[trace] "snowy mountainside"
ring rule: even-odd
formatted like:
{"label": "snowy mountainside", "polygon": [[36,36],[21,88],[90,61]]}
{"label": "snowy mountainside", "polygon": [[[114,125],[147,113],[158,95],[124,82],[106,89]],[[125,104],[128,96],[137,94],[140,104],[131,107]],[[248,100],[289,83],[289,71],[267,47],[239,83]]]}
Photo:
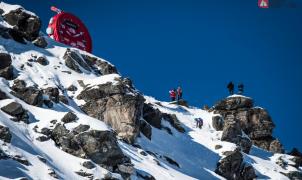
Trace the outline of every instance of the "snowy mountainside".
{"label": "snowy mountainside", "polygon": [[[254,145],[249,144],[248,153],[242,148],[247,146],[240,144],[244,138],[249,139],[249,134],[242,133],[240,128],[239,133],[245,135],[240,141],[222,140],[227,131],[232,136],[236,130],[226,128],[229,110],[224,109],[224,100],[221,107],[216,106],[216,112],[212,110],[204,110],[193,107],[188,107],[167,102],[161,102],[151,97],[143,95],[134,87],[130,79],[122,77],[113,65],[105,60],[80,50],[59,43],[45,36],[38,35],[40,29],[32,28],[31,24],[39,25],[39,18],[33,13],[27,11],[18,6],[12,6],[1,2],[0,7],[2,16],[0,20],[0,142],[0,179],[160,179],[264,179],[287,179],[301,176],[301,168],[296,157],[287,154],[268,152],[277,149],[270,145],[276,142],[274,138],[266,140],[273,126],[266,127],[267,133],[251,132]],[[218,111],[225,122],[224,128],[218,130],[213,125],[213,121],[217,116]],[[251,108],[247,97],[227,97],[226,104],[234,98],[241,98],[245,109]],[[200,130],[195,123],[195,118],[203,118],[203,126]],[[251,112],[264,116],[262,110],[252,108]],[[254,135],[265,137],[265,141],[261,139],[253,139]],[[264,146],[269,142],[269,147]],[[15,19],[21,21],[15,23]]]}

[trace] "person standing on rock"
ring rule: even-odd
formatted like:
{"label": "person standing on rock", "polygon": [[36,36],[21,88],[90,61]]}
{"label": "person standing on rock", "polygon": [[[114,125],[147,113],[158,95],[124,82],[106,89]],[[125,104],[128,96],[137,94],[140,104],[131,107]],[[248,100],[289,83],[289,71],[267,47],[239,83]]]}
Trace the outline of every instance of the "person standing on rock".
{"label": "person standing on rock", "polygon": [[169,91],[170,96],[171,100],[171,101],[175,101],[176,99],[176,89],[173,89]]}
{"label": "person standing on rock", "polygon": [[183,92],[181,87],[179,86],[177,89],[177,97],[178,101],[183,98],[182,97]]}
{"label": "person standing on rock", "polygon": [[238,94],[243,94],[244,88],[243,82],[242,84],[241,82],[238,86]]}
{"label": "person standing on rock", "polygon": [[234,94],[234,85],[232,81],[228,83],[230,84],[227,85],[227,87],[231,96],[232,95]]}

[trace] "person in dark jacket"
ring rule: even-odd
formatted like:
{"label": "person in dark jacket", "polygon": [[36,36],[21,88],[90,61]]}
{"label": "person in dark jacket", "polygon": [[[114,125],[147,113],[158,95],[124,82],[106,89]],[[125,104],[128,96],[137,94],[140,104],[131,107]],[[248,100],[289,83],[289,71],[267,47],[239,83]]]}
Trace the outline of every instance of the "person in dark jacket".
{"label": "person in dark jacket", "polygon": [[231,96],[232,95],[234,94],[234,85],[232,81],[228,83],[230,84],[227,85],[227,87]]}
{"label": "person in dark jacket", "polygon": [[183,92],[181,87],[179,86],[177,89],[177,98],[178,100],[182,99],[182,96]]}
{"label": "person in dark jacket", "polygon": [[244,90],[244,86],[243,83],[240,83],[238,86],[238,94],[243,94]]}

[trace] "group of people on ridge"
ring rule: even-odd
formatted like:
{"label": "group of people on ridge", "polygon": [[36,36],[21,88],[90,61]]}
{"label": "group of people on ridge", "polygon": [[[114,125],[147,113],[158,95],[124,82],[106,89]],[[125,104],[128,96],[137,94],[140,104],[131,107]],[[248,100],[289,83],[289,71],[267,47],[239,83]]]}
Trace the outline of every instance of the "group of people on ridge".
{"label": "group of people on ridge", "polygon": [[[234,84],[232,81],[228,83],[230,84],[227,85],[227,87],[231,96],[232,95],[234,94]],[[239,83],[238,86],[238,94],[243,94],[244,89],[244,85],[241,83]]]}
{"label": "group of people on ridge", "polygon": [[176,90],[175,88],[169,91],[169,96],[170,94],[171,101],[175,101],[177,99],[178,100],[182,99],[182,96],[183,92],[181,87],[179,86]]}

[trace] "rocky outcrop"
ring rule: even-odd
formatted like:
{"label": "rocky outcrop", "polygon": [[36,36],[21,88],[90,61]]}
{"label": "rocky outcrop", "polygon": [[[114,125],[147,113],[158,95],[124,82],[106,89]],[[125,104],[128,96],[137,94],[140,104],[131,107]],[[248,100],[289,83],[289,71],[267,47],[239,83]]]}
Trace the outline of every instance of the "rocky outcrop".
{"label": "rocky outcrop", "polygon": [[24,110],[22,106],[20,106],[22,105],[16,102],[13,102],[1,108],[2,111],[14,117],[12,120],[11,118],[11,120],[19,122],[22,121],[26,123],[28,123],[28,119],[29,117],[26,110]]}
{"label": "rocky outcrop", "polygon": [[7,93],[5,93],[0,90],[0,100],[7,99],[8,98],[6,94]]}
{"label": "rocky outcrop", "polygon": [[302,166],[302,154],[297,148],[293,148],[291,152],[288,154],[294,156],[294,158],[292,160],[295,164],[296,169],[297,168],[301,166]]}
{"label": "rocky outcrop", "polygon": [[[49,87],[44,90],[43,91],[44,94],[48,96],[49,100],[50,100],[56,103],[59,103],[60,100],[59,89],[54,87]],[[68,103],[68,100],[67,101]]]}
{"label": "rocky outcrop", "polygon": [[5,142],[10,143],[11,141],[12,136],[10,132],[8,127],[3,127],[5,126],[0,125],[0,140],[4,141]]}
{"label": "rocky outcrop", "polygon": [[68,113],[64,115],[64,116],[61,120],[62,122],[67,123],[73,122],[77,120],[79,118],[72,112],[68,112]]}
{"label": "rocky outcrop", "polygon": [[244,164],[243,161],[243,157],[241,153],[240,154],[240,150],[237,149],[234,151],[227,152],[223,153],[227,156],[220,160],[220,161],[217,165],[216,173],[230,180],[252,180],[257,177],[256,176],[255,171],[252,166]]}
{"label": "rocky outcrop", "polygon": [[156,128],[160,129],[164,128],[161,124],[162,120],[165,120],[169,122],[171,126],[175,128],[178,131],[182,133],[186,132],[185,131],[180,122],[175,114],[171,114],[163,113],[156,108],[153,107],[152,104],[146,104],[145,102],[143,109],[143,118],[151,125]]}
{"label": "rocky outcrop", "polygon": [[116,67],[109,63],[105,61],[95,57],[87,55],[82,54],[82,58],[86,61],[86,63],[90,64],[91,68],[95,70],[95,72],[97,72],[102,75],[113,74],[118,74]]}
{"label": "rocky outcrop", "polygon": [[141,120],[140,123],[140,130],[144,136],[148,138],[150,140],[151,140],[152,134],[152,128],[150,124],[143,120]]}
{"label": "rocky outcrop", "polygon": [[159,129],[161,128],[161,124],[162,114],[158,109],[154,108],[153,108],[151,104],[147,104],[145,103],[143,107],[143,118],[150,124],[154,127],[158,128]]}
{"label": "rocky outcrop", "polygon": [[[64,125],[58,124],[55,127],[52,132],[51,137],[57,145],[64,151],[78,157],[82,158],[91,159],[95,163],[112,171],[116,172],[120,172],[118,166],[122,165],[126,166],[131,160],[125,156],[122,151],[118,145],[117,141],[113,133],[109,131],[102,131],[92,130],[88,131],[83,128],[76,128],[78,129],[86,130],[84,131],[80,132],[76,130],[70,131],[66,129]],[[89,165],[89,167],[93,167]]]}
{"label": "rocky outcrop", "polygon": [[87,88],[78,95],[77,99],[83,99],[86,103],[80,108],[90,116],[98,119],[103,121],[108,124],[117,132],[118,136],[130,143],[133,143],[139,132],[140,123],[140,119],[142,115],[142,111],[144,99],[142,96],[133,89],[129,88],[129,86],[125,84],[121,81],[120,81],[115,84],[111,82],[104,84],[102,84],[92,88]]}
{"label": "rocky outcrop", "polygon": [[87,71],[91,71],[89,64],[87,64],[80,54],[79,54],[76,52],[69,49],[68,48],[63,57],[63,58],[65,61],[65,65],[71,69],[79,73],[82,73],[82,70],[79,68],[81,67]]}
{"label": "rocky outcrop", "polygon": [[9,54],[5,53],[0,53],[0,62],[1,60],[0,67],[0,77],[2,77],[8,80],[14,79],[13,78],[13,68],[11,64],[12,63],[11,56]]}
{"label": "rocky outcrop", "polygon": [[37,38],[32,42],[35,46],[42,48],[46,48],[48,44],[44,37],[42,36],[41,36]]}
{"label": "rocky outcrop", "polygon": [[[232,96],[220,101],[212,108],[216,114],[220,114],[224,120],[225,125],[229,123],[227,122],[232,122],[236,124],[236,129],[239,130],[235,132],[243,131],[250,139],[254,145],[272,152],[279,153],[284,151],[281,143],[272,136],[273,130],[275,126],[268,112],[264,108],[254,107],[253,99],[243,96]],[[238,141],[234,141],[229,139],[221,138],[233,143],[240,144]],[[229,129],[224,127],[224,131],[230,131],[235,129],[233,128]],[[228,134],[230,132],[224,132],[224,134]]]}
{"label": "rocky outcrop", "polygon": [[13,84],[12,89],[13,91],[10,93],[17,97],[21,99],[27,103],[28,104],[41,107],[43,103],[43,95],[42,91],[33,86],[29,87],[26,87],[26,85],[25,81],[16,79],[14,82],[14,86]]}
{"label": "rocky outcrop", "polygon": [[38,63],[44,66],[48,65],[49,63],[49,62],[45,57],[41,56],[42,57],[38,57],[36,61]]}
{"label": "rocky outcrop", "polygon": [[41,26],[41,21],[39,17],[34,15],[35,14],[30,13],[22,8],[17,8],[19,9],[12,10],[9,12],[3,15],[4,20],[9,24],[14,27],[14,30],[28,41],[32,41],[36,39],[38,37]]}

